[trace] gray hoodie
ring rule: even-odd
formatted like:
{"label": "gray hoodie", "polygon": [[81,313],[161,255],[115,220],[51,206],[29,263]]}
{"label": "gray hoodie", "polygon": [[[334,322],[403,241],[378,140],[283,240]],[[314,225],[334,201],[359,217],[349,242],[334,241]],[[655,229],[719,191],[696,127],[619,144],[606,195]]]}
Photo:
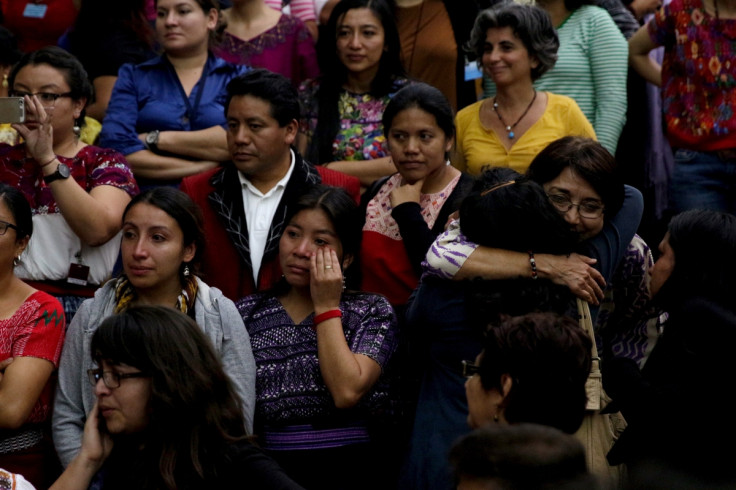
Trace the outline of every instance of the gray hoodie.
{"label": "gray hoodie", "polygon": [[[115,303],[114,281],[110,281],[96,292],[94,297],[83,302],[68,329],[59,365],[58,380],[52,418],[53,439],[56,450],[64,468],[68,465],[80,449],[87,414],[92,410],[96,400],[93,387],[88,380],[87,370],[96,367],[91,358],[90,349],[91,338],[103,319],[113,314]],[[195,303],[195,320],[213,344],[222,361],[225,373],[229,375],[243,404],[247,432],[252,433],[255,398],[255,378],[256,368],[249,337],[240,314],[232,301],[223,296],[219,289],[210,287],[198,279],[198,291]]]}

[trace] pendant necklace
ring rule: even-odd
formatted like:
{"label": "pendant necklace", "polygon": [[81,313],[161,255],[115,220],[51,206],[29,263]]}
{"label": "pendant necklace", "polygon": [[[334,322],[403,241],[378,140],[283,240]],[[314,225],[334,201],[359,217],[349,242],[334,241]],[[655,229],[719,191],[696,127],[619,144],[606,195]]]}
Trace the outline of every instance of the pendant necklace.
{"label": "pendant necklace", "polygon": [[496,97],[494,96],[492,104],[493,111],[494,111],[507,132],[509,139],[514,139],[515,135],[513,130],[526,115],[529,111],[533,104],[535,100],[538,92],[534,89],[534,94],[531,101],[522,114],[511,126],[506,123],[498,110],[498,104],[496,101]]}

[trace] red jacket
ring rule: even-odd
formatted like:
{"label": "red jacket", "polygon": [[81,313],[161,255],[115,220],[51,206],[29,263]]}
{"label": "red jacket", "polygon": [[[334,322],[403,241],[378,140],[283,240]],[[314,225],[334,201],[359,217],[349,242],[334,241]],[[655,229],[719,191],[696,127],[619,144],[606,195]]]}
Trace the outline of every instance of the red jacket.
{"label": "red jacket", "polygon": [[248,243],[247,225],[243,208],[241,188],[236,169],[232,164],[183,179],[180,188],[200,206],[203,213],[206,244],[202,257],[201,270],[203,280],[211,286],[219,288],[225,296],[234,301],[253,293],[267,289],[274,285],[282,275],[278,258],[278,242],[284,225],[283,221],[288,205],[310,185],[321,183],[345,188],[356,201],[360,201],[360,184],[357,178],[322,167],[314,167],[296,154],[295,168],[285,190],[274,217],[264,253],[257,284],[253,280]]}

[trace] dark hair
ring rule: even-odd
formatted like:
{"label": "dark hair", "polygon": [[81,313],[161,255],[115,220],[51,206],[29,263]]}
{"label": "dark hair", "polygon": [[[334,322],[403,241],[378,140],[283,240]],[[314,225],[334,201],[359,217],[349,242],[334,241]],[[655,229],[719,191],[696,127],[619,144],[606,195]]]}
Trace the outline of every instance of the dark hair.
{"label": "dark hair", "polygon": [[[355,262],[359,257],[363,221],[358,205],[343,188],[324,185],[310,186],[288,209],[285,223],[289,223],[299,212],[307,210],[320,210],[324,212],[334,227],[343,249],[343,256],[351,255]],[[351,289],[356,288],[357,275],[352,272],[358,267],[353,267],[345,270],[346,285]],[[277,291],[281,291],[286,286],[282,281],[277,287]]]}
{"label": "dark hair", "polygon": [[591,368],[591,341],[575,320],[569,317],[551,313],[531,313],[511,318],[499,325],[488,329],[479,366],[481,384],[485,390],[495,389],[502,390],[501,375],[509,375],[513,381],[511,389],[504,400],[504,417],[510,423],[528,422],[551,426],[571,434],[579,428],[584,416],[587,399],[585,384]]}
{"label": "dark hair", "polygon": [[[240,401],[209,340],[198,325],[185,314],[170,308],[158,306],[139,306],[129,308],[118,314],[107,317],[93,335],[90,348],[92,359],[99,365],[104,361],[114,364],[127,364],[151,376],[150,421],[147,428],[137,441],[143,441],[142,474],[130,476],[141,480],[139,488],[188,488],[205,482],[230,443],[246,438],[245,424]],[[118,469],[123,472],[131,470],[129,458],[124,452],[125,445],[116,443],[110,459],[119,462]],[[140,445],[129,449],[139,451]]]}
{"label": "dark hair", "polygon": [[356,259],[359,253],[362,234],[362,222],[359,208],[355,201],[346,190],[340,187],[335,187],[321,184],[309,187],[297,200],[293,205],[289,207],[286,223],[290,222],[293,217],[301,211],[318,209],[325,213],[334,227],[345,255],[351,255]]}
{"label": "dark hair", "polygon": [[203,227],[203,219],[201,209],[187,194],[173,187],[163,186],[147,190],[135,196],[127,205],[122,216],[123,224],[130,210],[137,204],[148,204],[160,209],[165,212],[175,220],[183,233],[183,243],[184,247],[194,244],[196,248],[195,255],[188,265],[196,272],[202,257],[206,243]]}
{"label": "dark hair", "polygon": [[319,109],[317,125],[310,141],[307,158],[316,164],[332,161],[333,157],[332,145],[339,128],[338,100],[343,90],[342,86],[347,79],[347,68],[337,59],[336,52],[338,23],[349,10],[367,8],[376,16],[381,23],[384,33],[384,52],[380,60],[378,70],[371,84],[370,94],[376,97],[383,97],[390,92],[396,79],[404,76],[405,72],[401,60],[401,45],[394,15],[395,6],[393,0],[340,0],[332,11],[325,29],[321,31],[317,44],[318,61],[322,74],[318,91],[316,95]]}
{"label": "dark hair", "polygon": [[575,247],[575,236],[564,219],[549,201],[541,185],[508,168],[488,168],[478,177],[471,191],[463,200],[460,207],[460,224],[463,234],[471,241],[486,246],[517,251],[532,251],[556,254],[570,253]]}
{"label": "dark hair", "polygon": [[670,276],[657,294],[657,301],[671,307],[696,294],[733,307],[733,293],[736,289],[736,216],[728,213],[712,210],[695,209],[678,214],[670,222],[668,228],[668,240],[675,257],[674,267]]}
{"label": "dark hair", "polygon": [[[221,15],[220,0],[193,0],[201,9],[207,15],[211,9],[215,9],[218,13],[218,17],[216,25],[214,29],[210,30],[209,35],[209,47],[212,47],[221,42],[222,34],[226,27],[226,23]],[[159,0],[155,0],[154,4],[157,6]]]}
{"label": "dark hair", "polygon": [[20,241],[26,237],[30,238],[33,232],[32,210],[26,197],[20,190],[5,183],[0,182],[0,197],[11,213],[18,229],[16,235],[17,239],[16,242]]}
{"label": "dark hair", "polygon": [[150,23],[146,17],[145,12],[146,0],[117,0],[113,1],[95,0],[83,0],[69,36],[70,50],[74,52],[83,52],[85,48],[93,39],[97,40],[101,37],[108,36],[110,32],[125,32],[148,49],[152,48],[154,40],[154,33]]}
{"label": "dark hair", "polygon": [[448,139],[455,136],[455,128],[453,111],[448,100],[440,90],[426,83],[417,82],[406,86],[399,90],[388,103],[383,114],[382,120],[384,136],[388,137],[394,118],[401,112],[407,109],[416,108],[423,110],[434,117],[438,126],[445,134]]}
{"label": "dark hair", "polygon": [[0,66],[5,66],[10,67],[16,64],[18,60],[22,57],[23,53],[18,47],[17,38],[11,31],[4,26],[0,25]]}
{"label": "dark hair", "polygon": [[549,182],[561,174],[564,169],[569,167],[578,175],[590,184],[593,189],[600,195],[605,207],[604,213],[608,216],[613,216],[618,212],[623,204],[624,196],[624,180],[613,156],[598,142],[589,138],[577,136],[566,136],[551,143],[540,152],[532,161],[525,174],[531,179],[541,184]]}
{"label": "dark hair", "polygon": [[576,437],[549,426],[523,423],[514,425],[492,424],[474,431],[455,442],[450,452],[449,459],[455,471],[456,483],[461,477],[492,481],[496,484],[495,488],[508,489],[588,489],[599,488],[594,478],[587,470],[585,448]]}
{"label": "dark hair", "polygon": [[[70,89],[71,100],[78,101],[82,99],[86,100],[85,106],[94,102],[94,90],[85,70],[79,60],[71,54],[63,49],[55,46],[48,46],[38,50],[25,54],[9,73],[9,87],[13,88],[17,74],[27,65],[37,65],[46,64],[61,72]],[[86,113],[84,106],[79,117],[74,123],[79,126],[83,126]]]}
{"label": "dark hair", "polygon": [[[460,205],[460,228],[468,239],[481,245],[515,251],[560,254],[570,253],[574,249],[576,237],[562,216],[554,208],[540,185],[508,168],[487,168],[477,179],[471,191]],[[543,279],[532,281],[524,278],[519,279],[467,281],[465,290],[468,322],[483,333],[489,325],[496,325],[509,316],[516,316],[535,311],[552,311],[564,315],[570,308],[572,296],[568,288]]]}
{"label": "dark hair", "polygon": [[595,0],[564,0],[565,7],[569,12],[573,12],[579,8],[585,5],[597,5]]}
{"label": "dark hair", "polygon": [[225,107],[225,117],[227,118],[229,107],[233,97],[249,95],[260,99],[269,103],[271,115],[282,128],[294,120],[299,121],[300,117],[300,111],[298,93],[289,79],[281,75],[262,68],[258,68],[249,71],[232,79],[227,86],[227,97]]}
{"label": "dark hair", "polygon": [[485,50],[487,31],[492,28],[511,28],[515,36],[519,38],[527,50],[530,58],[536,59],[539,63],[537,67],[531,68],[531,80],[536,80],[553,67],[557,60],[557,53],[559,46],[559,40],[548,13],[535,5],[521,4],[514,2],[502,2],[480,12],[471,31],[469,40],[466,46],[466,51],[473,59],[477,59],[478,66],[482,69],[482,57]]}

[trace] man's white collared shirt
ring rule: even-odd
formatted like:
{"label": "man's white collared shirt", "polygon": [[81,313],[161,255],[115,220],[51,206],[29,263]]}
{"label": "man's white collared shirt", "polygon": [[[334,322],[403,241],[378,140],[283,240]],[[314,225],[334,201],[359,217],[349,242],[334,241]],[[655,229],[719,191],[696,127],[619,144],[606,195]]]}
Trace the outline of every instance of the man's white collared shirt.
{"label": "man's white collared shirt", "polygon": [[271,225],[277,208],[283,196],[287,184],[295,167],[295,156],[293,150],[290,151],[291,161],[290,166],[285,176],[265,194],[261,192],[239,171],[238,175],[241,185],[244,209],[249,237],[250,254],[254,283],[258,285],[258,277]]}

